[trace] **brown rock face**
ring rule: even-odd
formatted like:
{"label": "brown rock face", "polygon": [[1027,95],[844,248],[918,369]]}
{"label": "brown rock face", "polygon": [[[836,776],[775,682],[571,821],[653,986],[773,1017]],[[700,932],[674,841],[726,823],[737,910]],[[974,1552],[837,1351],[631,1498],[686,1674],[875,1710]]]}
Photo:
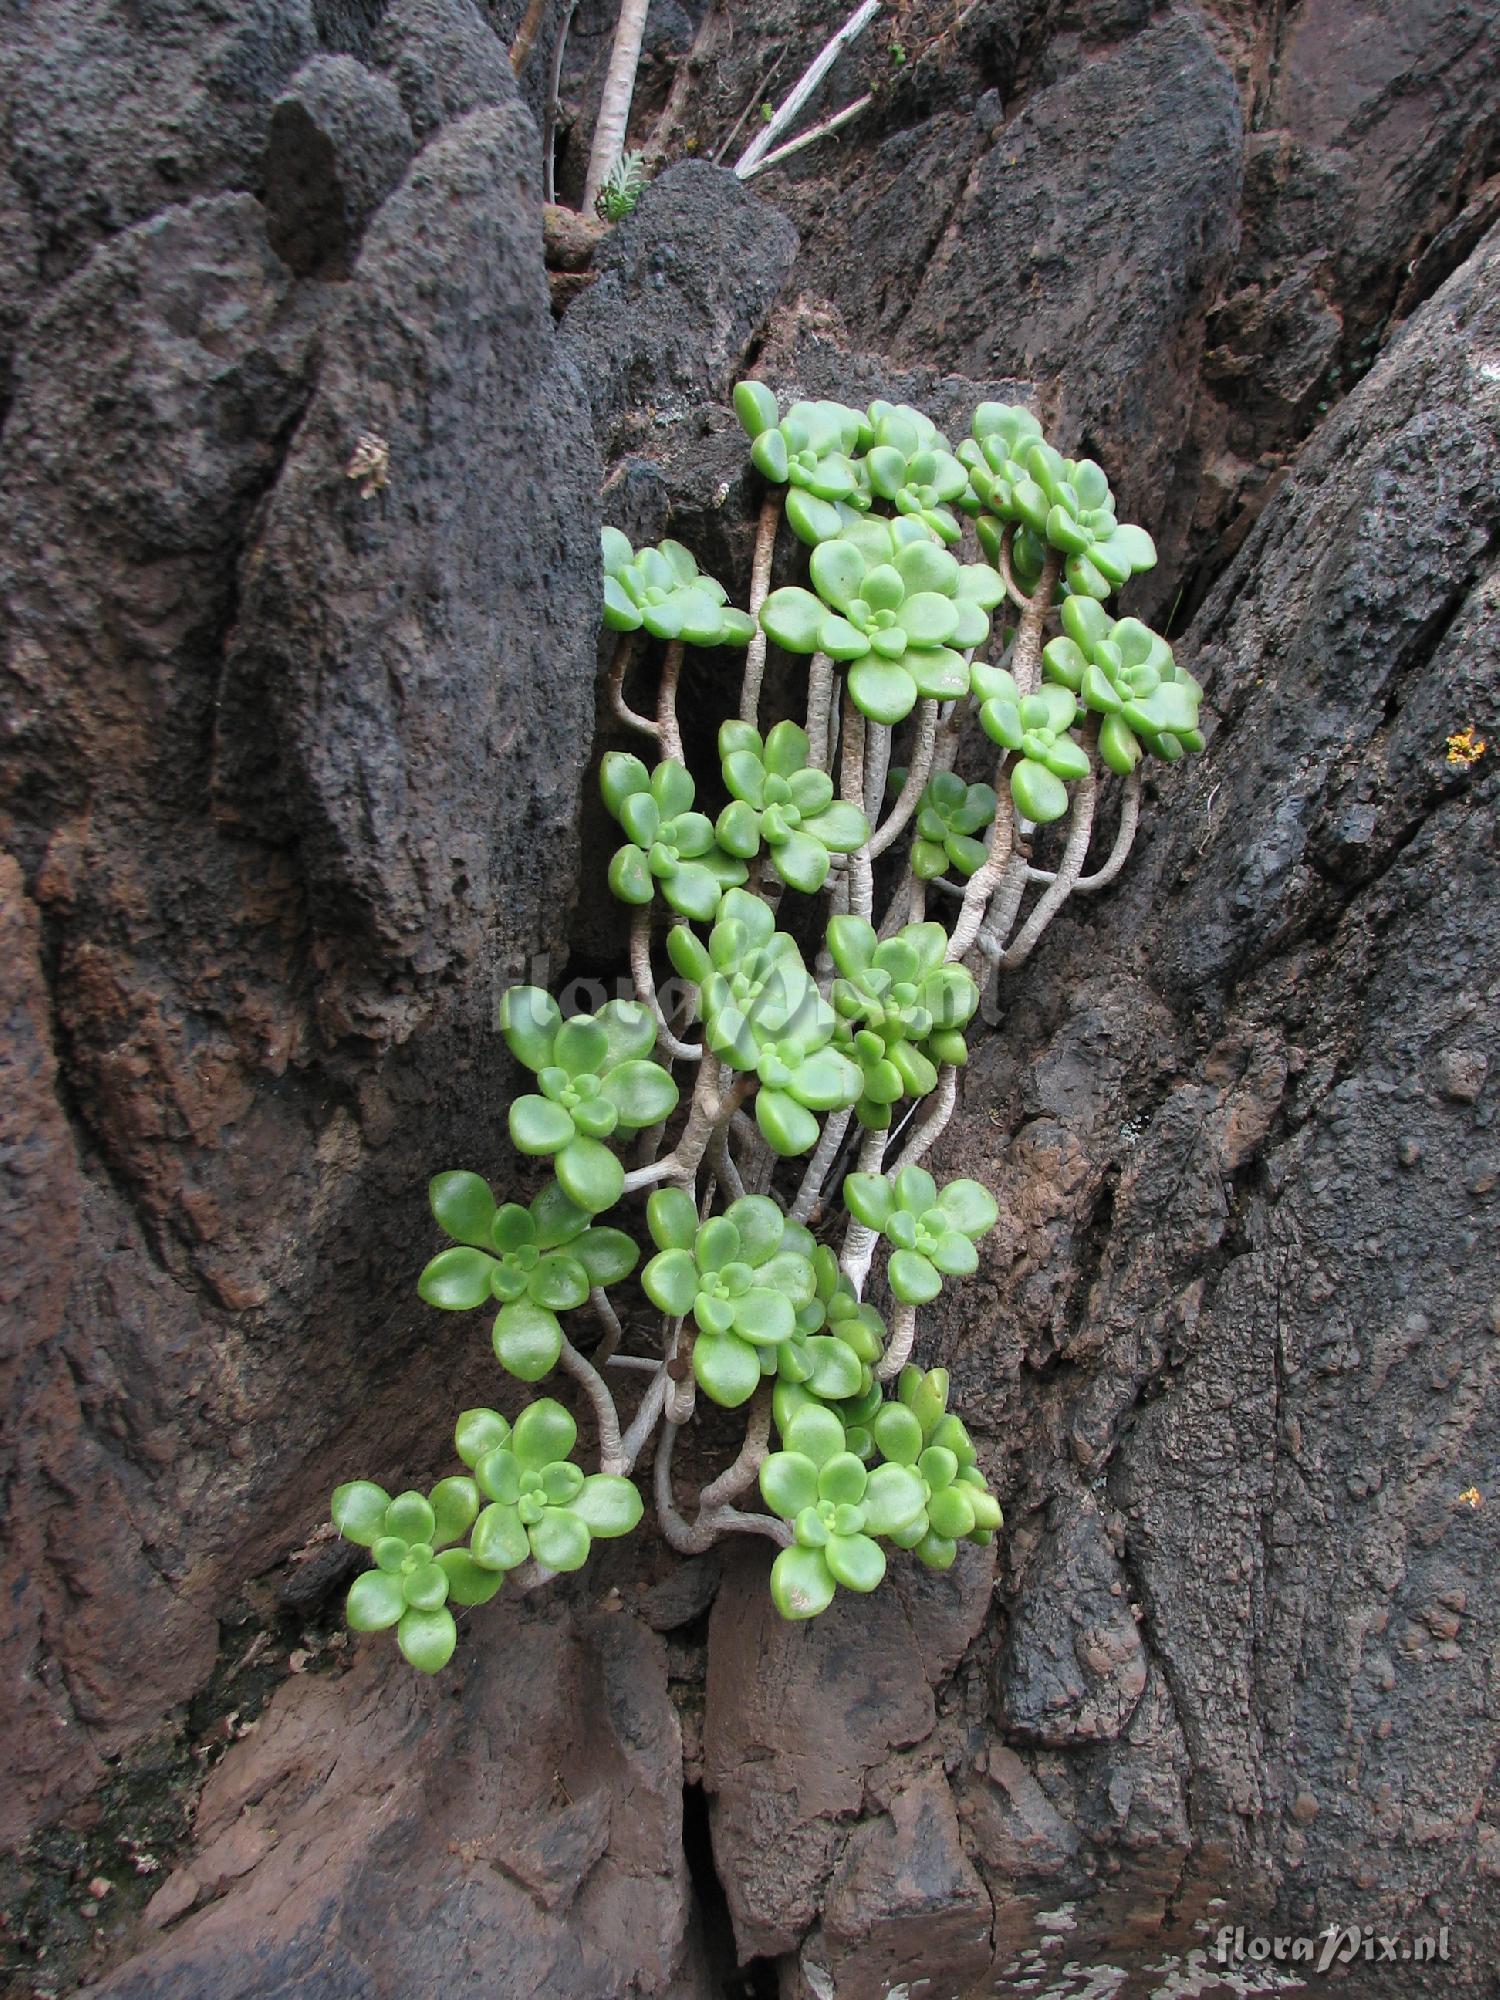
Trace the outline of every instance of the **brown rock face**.
{"label": "brown rock face", "polygon": [[[413,1354],[412,1250],[434,1161],[491,1157],[504,1065],[489,1026],[492,987],[561,935],[592,693],[597,467],[578,381],[556,354],[541,262],[533,130],[515,99],[440,132],[373,221],[346,285],[300,285],[268,245],[262,206],[248,192],[203,195],[121,228],[48,292],[19,347],[0,478],[7,729],[1,778],[14,1002],[7,1014],[17,1207],[0,1452],[17,1532],[5,1573],[5,1837],[60,1809],[107,1754],[200,1686],[213,1662],[223,1601],[310,1530],[339,1456],[388,1464],[425,1420],[370,1391],[376,1369]],[[379,440],[380,478],[347,476],[365,436]]]}

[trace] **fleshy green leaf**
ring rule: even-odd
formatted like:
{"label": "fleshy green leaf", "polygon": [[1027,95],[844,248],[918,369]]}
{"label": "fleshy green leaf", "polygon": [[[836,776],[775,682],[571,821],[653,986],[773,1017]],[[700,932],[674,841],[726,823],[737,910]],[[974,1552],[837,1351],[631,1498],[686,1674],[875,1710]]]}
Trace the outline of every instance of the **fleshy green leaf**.
{"label": "fleshy green leaf", "polygon": [[520,1300],[502,1307],[495,1319],[492,1338],[496,1357],[507,1371],[525,1382],[536,1382],[556,1365],[561,1352],[562,1330],[555,1312],[526,1300]]}
{"label": "fleshy green leaf", "polygon": [[382,1487],[370,1481],[355,1481],[338,1486],[332,1497],[331,1508],[333,1523],[343,1539],[368,1548],[385,1530],[385,1517],[391,1497]]}
{"label": "fleshy green leaf", "polygon": [[619,1199],[624,1183],[624,1168],[616,1156],[598,1140],[576,1136],[556,1154],[557,1178],[569,1198],[590,1213],[597,1213],[609,1208]]}
{"label": "fleshy green leaf", "polygon": [[781,1551],[772,1567],[770,1585],[773,1601],[782,1617],[790,1621],[799,1621],[818,1615],[831,1603],[836,1590],[836,1583],[820,1551],[793,1546]]}
{"label": "fleshy green leaf", "polygon": [[643,1504],[639,1492],[630,1480],[614,1475],[596,1474],[586,1478],[578,1495],[571,1503],[571,1511],[583,1521],[594,1538],[616,1538],[631,1532],[642,1518]]}
{"label": "fleshy green leaf", "polygon": [[367,1571],[355,1580],[346,1600],[346,1620],[351,1629],[358,1631],[379,1631],[396,1624],[407,1609],[400,1578],[377,1569]]}

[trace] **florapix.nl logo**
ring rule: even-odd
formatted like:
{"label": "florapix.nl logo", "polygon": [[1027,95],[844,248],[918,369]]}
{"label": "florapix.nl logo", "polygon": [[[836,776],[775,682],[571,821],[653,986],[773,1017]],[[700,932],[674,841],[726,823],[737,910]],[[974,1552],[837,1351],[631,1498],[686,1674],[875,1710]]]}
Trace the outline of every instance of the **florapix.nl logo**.
{"label": "florapix.nl logo", "polygon": [[1356,1963],[1387,1964],[1448,1963],[1451,1957],[1450,1931],[1446,1924],[1429,1933],[1381,1933],[1375,1926],[1329,1923],[1313,1935],[1255,1933],[1242,1925],[1220,1927],[1211,1955],[1220,1967],[1288,1963],[1305,1965],[1318,1974]]}

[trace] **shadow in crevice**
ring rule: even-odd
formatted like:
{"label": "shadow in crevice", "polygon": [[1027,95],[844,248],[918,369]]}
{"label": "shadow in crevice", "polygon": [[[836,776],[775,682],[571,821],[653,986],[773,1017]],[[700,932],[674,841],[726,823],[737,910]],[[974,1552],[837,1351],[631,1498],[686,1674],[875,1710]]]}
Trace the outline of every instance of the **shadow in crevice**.
{"label": "shadow in crevice", "polygon": [[700,1783],[688,1783],[683,1791],[683,1842],[709,1983],[705,1993],[714,2000],[777,2000],[780,1988],[775,1960],[756,1957],[743,1966],[738,1963],[728,1901],[714,1862],[707,1797]]}

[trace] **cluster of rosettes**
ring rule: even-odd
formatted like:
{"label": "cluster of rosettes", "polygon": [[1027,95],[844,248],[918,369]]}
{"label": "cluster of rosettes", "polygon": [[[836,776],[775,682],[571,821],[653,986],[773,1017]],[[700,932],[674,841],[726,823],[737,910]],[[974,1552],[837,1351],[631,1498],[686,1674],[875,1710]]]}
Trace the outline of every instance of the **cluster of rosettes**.
{"label": "cluster of rosettes", "polygon": [[766,1458],[759,1473],[761,1493],[771,1512],[791,1525],[794,1541],[773,1563],[770,1588],[779,1612],[789,1620],[805,1620],[828,1608],[839,1587],[863,1594],[874,1590],[885,1576],[887,1560],[881,1541],[912,1551],[928,1568],[945,1569],[955,1561],[959,1540],[987,1543],[1001,1524],[1001,1510],[978,1468],[974,1448],[961,1422],[947,1412],[947,1372],[906,1367],[899,1376],[896,1395],[887,1401],[876,1382],[836,1410],[789,1384],[779,1384],[772,1404],[783,1447]]}
{"label": "cluster of rosettes", "polygon": [[470,1474],[443,1479],[425,1496],[413,1490],[393,1497],[372,1481],[353,1481],[336,1488],[332,1501],[333,1523],[344,1538],[369,1550],[374,1566],[357,1578],[348,1595],[345,1615],[352,1630],[373,1631],[394,1627],[399,1648],[411,1664],[428,1673],[438,1673],[453,1654],[457,1630],[450,1606],[484,1604],[501,1589],[507,1573],[529,1559],[554,1573],[579,1569],[587,1561],[593,1540],[627,1535],[638,1523],[644,1508],[633,1483],[610,1473],[587,1476],[570,1460],[578,1435],[573,1417],[558,1402],[543,1398],[527,1406],[513,1426],[499,1413],[483,1407],[459,1416],[454,1445]]}
{"label": "cluster of rosettes", "polygon": [[888,1129],[895,1106],[904,1099],[926,1096],[937,1086],[939,1064],[963,1065],[968,1055],[962,1030],[977,1010],[980,995],[972,975],[962,966],[945,963],[948,934],[938,923],[912,923],[883,943],[868,920],[845,914],[831,919],[826,936],[838,974],[829,997],[838,1019],[833,1044],[859,1068],[863,1082],[855,1107],[860,1124],[870,1129]]}

